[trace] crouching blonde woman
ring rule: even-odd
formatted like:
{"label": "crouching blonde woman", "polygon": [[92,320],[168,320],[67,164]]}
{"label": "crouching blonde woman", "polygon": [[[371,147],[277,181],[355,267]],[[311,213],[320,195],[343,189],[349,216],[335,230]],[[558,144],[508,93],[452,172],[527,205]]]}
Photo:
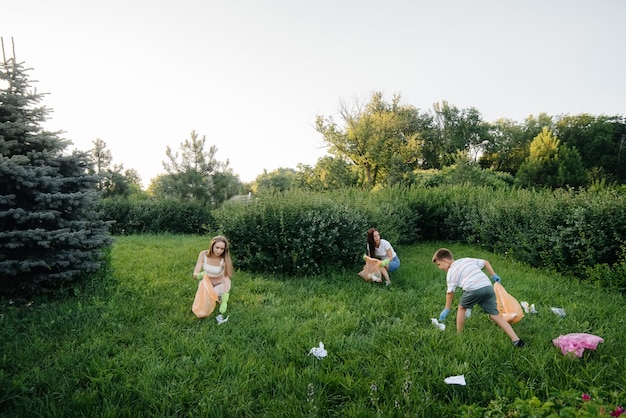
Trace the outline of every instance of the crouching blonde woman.
{"label": "crouching blonde woman", "polygon": [[216,236],[211,240],[209,248],[200,252],[193,273],[193,277],[200,280],[192,308],[192,310],[198,318],[203,318],[209,316],[215,308],[216,302],[220,302],[219,315],[215,318],[220,324],[227,321],[223,316],[227,309],[227,305],[231,288],[231,280],[233,269],[228,240],[223,236]]}

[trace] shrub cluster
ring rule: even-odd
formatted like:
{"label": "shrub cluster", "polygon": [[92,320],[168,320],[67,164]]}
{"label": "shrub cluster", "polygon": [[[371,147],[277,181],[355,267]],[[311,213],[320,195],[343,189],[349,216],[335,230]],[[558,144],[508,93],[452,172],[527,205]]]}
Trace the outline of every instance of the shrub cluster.
{"label": "shrub cluster", "polygon": [[466,206],[465,216],[459,218],[458,223],[464,225],[463,230],[458,231],[463,241],[482,245],[495,252],[509,254],[514,258],[535,267],[545,267],[579,276],[591,266],[601,263],[615,264],[620,262],[620,250],[626,239],[626,195],[607,190],[594,192],[550,191],[534,192],[523,190],[502,191],[495,195],[484,190],[476,207]]}
{"label": "shrub cluster", "polygon": [[473,417],[477,416],[490,417],[496,416],[517,417],[586,417],[590,418],[603,417],[619,417],[626,412],[620,403],[623,399],[623,394],[593,388],[587,393],[581,393],[572,389],[551,391],[548,400],[542,401],[536,395],[526,399],[516,398],[511,404],[507,398],[497,397],[485,407],[474,404],[461,406],[460,417]]}
{"label": "shrub cluster", "polygon": [[206,204],[196,201],[183,201],[175,199],[149,199],[139,200],[116,197],[101,199],[100,208],[104,219],[114,221],[110,229],[111,233],[117,235],[127,235],[141,233],[164,233],[197,234],[202,233],[211,228],[212,222],[211,207]]}
{"label": "shrub cluster", "polygon": [[260,195],[250,200],[226,202],[222,207],[214,210],[199,203],[170,200],[151,200],[137,201],[106,199],[101,204],[106,219],[117,220],[112,229],[113,234],[154,233],[197,233],[220,231],[236,243],[233,248],[240,267],[250,271],[266,271],[298,277],[317,274],[324,269],[353,268],[359,264],[366,240],[365,231],[371,227],[379,228],[382,236],[397,246],[429,240],[453,240],[477,245],[536,267],[553,269],[562,273],[606,283],[623,290],[625,280],[622,275],[626,258],[626,193],[607,188],[584,191],[551,190],[535,191],[520,189],[454,185],[444,185],[439,187],[393,188],[371,191],[352,189],[322,193],[295,191]]}
{"label": "shrub cluster", "polygon": [[229,202],[213,213],[219,230],[233,242],[233,254],[239,267],[245,270],[255,272],[268,272],[295,277],[317,275],[337,269],[352,268],[364,251],[366,220],[361,210],[336,201],[329,195],[316,194],[312,195],[301,192],[268,194],[247,203]]}
{"label": "shrub cluster", "polygon": [[423,240],[453,240],[481,246],[499,254],[504,254],[535,267],[553,269],[561,273],[583,279],[592,279],[622,290],[626,289],[623,273],[626,260],[626,194],[609,188],[587,191],[550,190],[534,191],[523,189],[495,189],[486,187],[451,185],[438,187],[383,191],[368,194],[369,204],[364,206],[369,223],[381,226],[382,235],[391,236],[398,243],[414,243]]}

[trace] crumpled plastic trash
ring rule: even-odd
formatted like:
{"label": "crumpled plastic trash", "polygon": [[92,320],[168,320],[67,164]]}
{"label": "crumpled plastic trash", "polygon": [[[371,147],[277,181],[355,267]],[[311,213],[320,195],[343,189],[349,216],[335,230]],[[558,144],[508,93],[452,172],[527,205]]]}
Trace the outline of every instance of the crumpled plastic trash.
{"label": "crumpled plastic trash", "polygon": [[466,319],[470,318],[472,313],[472,309],[471,308],[467,308],[469,309],[466,309],[465,316]]}
{"label": "crumpled plastic trash", "polygon": [[459,375],[455,376],[451,376],[444,379],[444,382],[448,384],[465,385],[466,385],[466,381],[465,380],[464,375]]}
{"label": "crumpled plastic trash", "polygon": [[314,347],[310,349],[309,354],[309,355],[313,354],[316,358],[320,359],[323,358],[327,356],[327,352],[324,347],[324,343],[320,342],[318,347]]}
{"label": "crumpled plastic trash", "polygon": [[526,313],[536,314],[537,312],[536,307],[535,309],[535,304],[529,305],[529,303],[525,301],[520,302],[520,303]]}
{"label": "crumpled plastic trash", "polygon": [[582,333],[570,333],[572,334],[560,335],[559,337],[552,340],[553,344],[561,349],[563,355],[567,355],[568,353],[572,353],[579,358],[581,357],[585,349],[596,349],[598,344],[605,341],[601,337],[590,334]]}
{"label": "crumpled plastic trash", "polygon": [[443,323],[441,323],[435,318],[431,318],[431,321],[435,327],[436,327],[442,331],[444,331],[446,327],[447,326]]}
{"label": "crumpled plastic trash", "polygon": [[225,319],[222,314],[220,314],[216,316],[216,320],[218,324],[219,325],[220,325],[228,321],[229,317],[228,315]]}
{"label": "crumpled plastic trash", "polygon": [[373,282],[382,282],[381,276],[379,274],[373,273],[369,273],[367,277],[371,279],[372,279]]}
{"label": "crumpled plastic trash", "polygon": [[566,316],[565,310],[562,308],[558,308],[552,307],[551,310],[554,313],[558,316],[562,318]]}

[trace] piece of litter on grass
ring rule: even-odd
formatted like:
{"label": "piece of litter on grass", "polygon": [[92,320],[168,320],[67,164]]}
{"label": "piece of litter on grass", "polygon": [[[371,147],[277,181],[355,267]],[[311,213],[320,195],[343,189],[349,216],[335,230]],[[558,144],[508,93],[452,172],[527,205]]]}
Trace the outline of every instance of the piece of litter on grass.
{"label": "piece of litter on grass", "polygon": [[554,313],[560,317],[562,317],[562,318],[566,316],[565,310],[562,308],[558,308],[552,307],[551,309],[553,313]]}
{"label": "piece of litter on grass", "polygon": [[229,317],[228,315],[225,319],[222,314],[219,314],[216,318],[218,325],[220,325],[228,321]]}
{"label": "piece of litter on grass", "polygon": [[444,379],[445,383],[449,384],[462,385],[466,385],[466,381],[465,380],[464,375],[459,375],[455,376],[451,376]]}
{"label": "piece of litter on grass", "polygon": [[472,313],[472,309],[471,308],[467,308],[469,309],[466,309],[465,317],[466,319],[470,318]]}
{"label": "piece of litter on grass", "polygon": [[597,348],[598,344],[604,342],[603,338],[592,334],[582,333],[570,333],[572,334],[560,335],[559,337],[552,340],[553,344],[561,349],[563,355],[567,355],[572,352],[578,358],[582,357],[584,350],[587,349],[595,350]]}
{"label": "piece of litter on grass", "polygon": [[520,304],[523,308],[525,313],[527,313],[536,314],[537,312],[534,304],[530,305],[529,304],[529,303],[525,301],[521,301]]}
{"label": "piece of litter on grass", "polygon": [[431,318],[431,321],[435,327],[436,327],[442,331],[444,331],[446,327],[445,324],[441,323],[435,318]]}
{"label": "piece of litter on grass", "polygon": [[324,343],[320,342],[318,347],[314,347],[310,349],[309,354],[309,355],[313,354],[316,358],[320,359],[323,358],[327,356],[327,352],[324,348]]}

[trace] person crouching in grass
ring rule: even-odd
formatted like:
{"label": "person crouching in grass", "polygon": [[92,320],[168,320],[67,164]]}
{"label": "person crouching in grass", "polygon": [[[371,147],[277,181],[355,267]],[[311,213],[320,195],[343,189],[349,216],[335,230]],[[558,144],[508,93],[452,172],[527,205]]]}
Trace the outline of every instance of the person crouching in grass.
{"label": "person crouching in grass", "polygon": [[495,292],[490,279],[483,271],[485,268],[495,282],[499,282],[500,278],[487,260],[472,258],[462,258],[455,260],[450,250],[441,247],[434,254],[432,260],[438,267],[446,273],[447,288],[445,309],[440,314],[439,321],[444,321],[450,311],[456,288],[460,287],[464,290],[458,307],[456,324],[457,332],[461,333],[463,329],[467,310],[478,304],[489,316],[511,339],[515,347],[521,348],[526,344],[520,339],[510,325],[498,311]]}

